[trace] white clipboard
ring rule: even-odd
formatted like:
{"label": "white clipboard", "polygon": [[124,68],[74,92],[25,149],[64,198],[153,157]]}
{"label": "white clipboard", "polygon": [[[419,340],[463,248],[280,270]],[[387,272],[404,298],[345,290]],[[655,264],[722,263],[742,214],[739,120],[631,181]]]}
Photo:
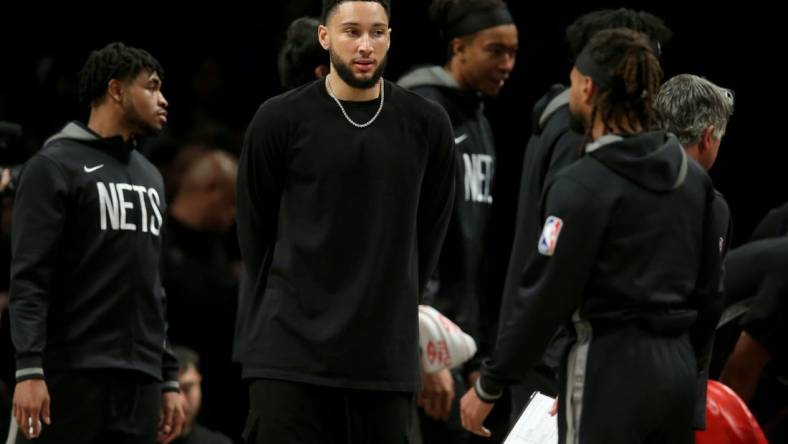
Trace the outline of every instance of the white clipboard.
{"label": "white clipboard", "polygon": [[536,390],[531,396],[525,408],[505,440],[504,444],[558,444],[558,435],[557,416],[550,416],[549,411],[553,404],[555,399],[548,396]]}

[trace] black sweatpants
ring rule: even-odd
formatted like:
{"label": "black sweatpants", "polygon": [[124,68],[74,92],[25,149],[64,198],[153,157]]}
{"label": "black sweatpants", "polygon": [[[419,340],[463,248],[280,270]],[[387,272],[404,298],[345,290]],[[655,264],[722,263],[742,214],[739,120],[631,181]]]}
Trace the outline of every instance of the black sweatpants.
{"label": "black sweatpants", "polygon": [[155,444],[157,435],[161,400],[161,383],[150,376],[138,372],[122,370],[76,370],[65,372],[49,372],[46,381],[50,397],[51,426],[44,424],[39,438],[29,441],[19,431],[16,443],[55,444]]}
{"label": "black sweatpants", "polygon": [[266,379],[255,379],[250,382],[250,409],[243,436],[247,444],[275,444],[279,443],[320,444],[346,443],[359,444],[406,444],[412,441],[414,393],[348,389],[317,386],[294,382]]}
{"label": "black sweatpants", "polygon": [[695,442],[692,424],[697,378],[697,364],[687,334],[671,336],[657,335],[632,325],[594,332],[586,321],[575,324],[577,331],[577,341],[571,348],[562,365],[559,404],[559,442],[570,444],[620,444],[653,443],[690,444]]}

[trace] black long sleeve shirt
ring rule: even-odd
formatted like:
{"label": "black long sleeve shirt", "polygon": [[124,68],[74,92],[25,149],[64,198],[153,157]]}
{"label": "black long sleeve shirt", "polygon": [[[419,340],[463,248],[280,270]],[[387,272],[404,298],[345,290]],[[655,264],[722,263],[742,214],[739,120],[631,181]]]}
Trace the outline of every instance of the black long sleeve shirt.
{"label": "black long sleeve shirt", "polygon": [[[320,80],[269,100],[260,107],[247,130],[239,167],[238,186],[238,235],[249,283],[240,295],[235,356],[242,363],[244,378],[274,378],[327,386],[366,389],[413,391],[418,385],[417,305],[420,293],[434,269],[452,210],[456,162],[450,123],[441,107],[386,81],[385,102],[377,119],[365,129],[351,126]],[[342,102],[352,119],[362,123],[376,113],[380,99],[367,102]]]}

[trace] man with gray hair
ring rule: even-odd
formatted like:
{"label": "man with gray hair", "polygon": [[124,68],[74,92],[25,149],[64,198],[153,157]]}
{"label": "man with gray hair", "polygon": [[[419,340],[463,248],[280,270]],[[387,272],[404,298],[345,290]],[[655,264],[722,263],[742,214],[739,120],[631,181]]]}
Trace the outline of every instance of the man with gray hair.
{"label": "man with gray hair", "polygon": [[[704,169],[709,170],[715,162],[721,141],[734,108],[734,96],[732,91],[718,86],[704,78],[690,74],[681,74],[671,78],[661,86],[655,98],[654,107],[665,130],[674,134],[684,148],[688,156],[696,160]],[[700,357],[699,367],[705,370],[699,379],[697,388],[693,427],[697,429],[705,429],[705,415],[706,403],[705,398],[706,382],[711,361],[713,341],[708,341],[709,346]],[[732,231],[729,208],[722,194],[715,189],[715,213],[720,215],[713,228],[719,240],[719,248],[723,258],[726,254]],[[724,301],[717,301],[718,307],[723,307]]]}
{"label": "man with gray hair", "polygon": [[661,86],[654,105],[661,118],[664,129],[674,134],[685,149],[688,155],[700,163],[706,170],[710,169],[716,159],[722,137],[725,133],[728,121],[733,112],[734,96],[732,91],[718,86],[704,78],[690,74],[680,74],[670,79]]}

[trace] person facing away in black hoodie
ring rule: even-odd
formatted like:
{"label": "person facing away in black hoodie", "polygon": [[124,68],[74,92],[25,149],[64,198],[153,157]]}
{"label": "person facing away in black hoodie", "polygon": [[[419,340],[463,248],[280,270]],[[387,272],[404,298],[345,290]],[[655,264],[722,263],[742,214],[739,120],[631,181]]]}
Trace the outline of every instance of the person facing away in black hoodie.
{"label": "person facing away in black hoodie", "polygon": [[615,443],[650,442],[694,443],[692,426],[700,368],[698,358],[706,350],[721,311],[719,288],[722,252],[715,232],[716,196],[710,179],[702,167],[690,159],[674,136],[666,132],[653,130],[658,122],[652,104],[663,75],[649,38],[626,28],[598,32],[579,55],[570,76],[569,108],[572,125],[588,138],[583,157],[548,182],[540,211],[545,220],[541,238],[531,246],[537,251],[521,274],[517,296],[503,310],[494,356],[483,364],[481,377],[461,401],[462,424],[475,434],[490,434],[481,424],[498,396],[537,362],[557,328],[564,323],[572,334],[570,350],[562,356],[558,409],[559,443],[598,442]]}
{"label": "person facing away in black hoodie", "polygon": [[[515,297],[519,286],[519,276],[531,256],[537,252],[531,247],[538,240],[543,221],[539,208],[545,186],[557,173],[580,158],[585,136],[570,128],[569,99],[569,88],[562,84],[554,84],[535,104],[532,111],[532,133],[525,150],[520,186],[515,236],[509,262],[502,300]],[[567,28],[565,36],[569,62],[573,64],[579,53],[596,33],[607,29],[626,28],[646,34],[658,56],[664,43],[670,40],[672,34],[660,18],[647,12],[623,8],[592,11],[579,17]],[[557,372],[560,365],[560,357],[567,345],[567,335],[560,330],[540,361],[524,378],[522,382],[510,388],[513,420],[520,414],[535,390],[541,391],[553,396],[558,392]]]}
{"label": "person facing away in black hoodie", "polygon": [[446,40],[448,51],[445,65],[419,67],[406,74],[397,83],[440,104],[449,114],[454,133],[454,143],[458,158],[454,209],[447,236],[442,249],[437,270],[424,297],[424,303],[436,308],[474,338],[479,346],[478,355],[460,368],[430,374],[422,371],[422,386],[418,395],[421,431],[425,442],[465,442],[468,438],[459,421],[458,394],[462,394],[477,378],[482,356],[489,354],[500,303],[490,291],[489,229],[493,197],[492,190],[495,166],[495,147],[491,128],[484,114],[483,98],[497,96],[514,68],[518,45],[517,28],[504,2],[500,0],[435,0],[430,7],[430,15]]}

